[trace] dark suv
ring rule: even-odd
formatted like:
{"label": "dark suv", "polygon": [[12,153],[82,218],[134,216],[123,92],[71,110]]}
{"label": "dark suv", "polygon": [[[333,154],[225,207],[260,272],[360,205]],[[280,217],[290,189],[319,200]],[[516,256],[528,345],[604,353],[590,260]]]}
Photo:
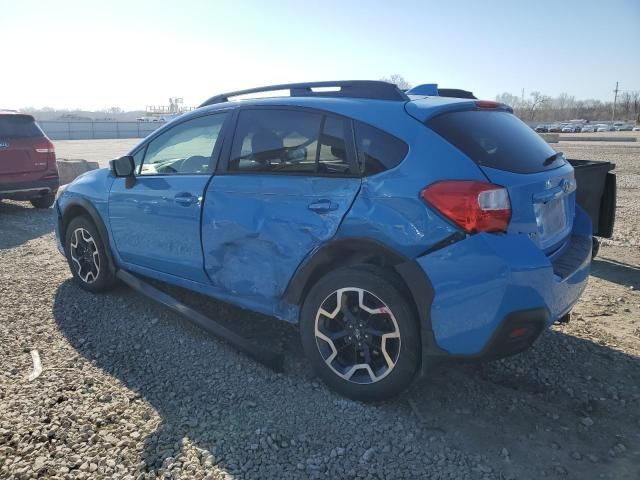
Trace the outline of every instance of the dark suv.
{"label": "dark suv", "polygon": [[33,116],[16,112],[0,110],[0,200],[4,198],[16,200],[30,201],[35,208],[49,208],[54,202],[59,183],[54,146],[37,124]]}

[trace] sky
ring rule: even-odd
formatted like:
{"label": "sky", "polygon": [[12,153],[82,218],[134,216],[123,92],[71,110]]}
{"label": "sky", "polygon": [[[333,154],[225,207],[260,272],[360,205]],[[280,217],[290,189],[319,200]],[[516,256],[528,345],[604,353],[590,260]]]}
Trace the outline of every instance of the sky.
{"label": "sky", "polygon": [[126,110],[143,109],[147,105],[167,105],[169,96],[182,96],[186,105],[196,105],[216,93],[277,83],[347,79],[376,79],[398,73],[414,85],[434,82],[443,87],[471,90],[480,98],[491,99],[503,92],[527,95],[534,90],[553,96],[565,92],[578,98],[612,99],[616,80],[622,90],[640,90],[640,0],[547,0],[351,1],[185,0],[175,1],[99,0],[66,1],[0,0],[0,108],[48,107],[74,109],[101,109],[116,106]]}

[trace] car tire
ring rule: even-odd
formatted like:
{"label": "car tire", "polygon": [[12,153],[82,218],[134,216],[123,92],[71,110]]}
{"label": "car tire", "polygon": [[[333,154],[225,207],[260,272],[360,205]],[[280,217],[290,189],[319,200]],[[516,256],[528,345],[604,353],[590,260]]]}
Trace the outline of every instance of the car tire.
{"label": "car tire", "polygon": [[35,208],[41,209],[45,209],[50,208],[53,204],[55,200],[55,194],[48,194],[41,197],[31,199],[30,202]]}
{"label": "car tire", "polygon": [[385,400],[395,396],[407,388],[412,381],[420,364],[420,338],[417,319],[413,308],[394,272],[372,266],[364,265],[336,270],[325,275],[309,290],[302,307],[300,325],[302,344],[305,352],[318,376],[330,387],[342,395],[352,399],[368,402]]}
{"label": "car tire", "polygon": [[108,257],[104,242],[93,222],[89,217],[82,215],[72,219],[66,229],[64,246],[68,264],[75,280],[83,289],[95,293],[110,291],[118,282]]}

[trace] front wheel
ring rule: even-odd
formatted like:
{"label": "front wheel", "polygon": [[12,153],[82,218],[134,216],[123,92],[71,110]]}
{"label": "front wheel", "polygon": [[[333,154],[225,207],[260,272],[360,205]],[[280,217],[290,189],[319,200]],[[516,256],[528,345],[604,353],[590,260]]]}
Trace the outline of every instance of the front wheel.
{"label": "front wheel", "polygon": [[312,287],[304,302],[301,314],[301,334],[303,347],[315,370],[325,383],[344,396],[361,401],[379,401],[393,397],[409,386],[418,368],[420,359],[420,344],[417,320],[407,297],[402,293],[393,273],[376,267],[363,266],[341,269],[328,274]]}
{"label": "front wheel", "polygon": [[117,281],[114,273],[110,267],[104,243],[91,219],[86,216],[82,215],[72,219],[67,227],[65,238],[65,251],[68,263],[74,278],[82,288],[91,292],[100,292],[107,291],[113,288]]}

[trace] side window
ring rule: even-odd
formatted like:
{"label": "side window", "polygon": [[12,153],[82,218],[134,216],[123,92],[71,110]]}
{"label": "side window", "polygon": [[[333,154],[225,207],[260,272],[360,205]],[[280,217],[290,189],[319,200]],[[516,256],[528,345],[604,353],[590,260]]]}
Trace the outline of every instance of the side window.
{"label": "side window", "polygon": [[300,173],[315,173],[316,155],[322,117],[320,114],[288,110],[277,110],[257,109],[240,111],[229,164],[229,171]]}
{"label": "side window", "polygon": [[408,147],[406,143],[390,134],[369,125],[359,122],[355,122],[355,134],[358,153],[358,162],[364,175],[372,175],[395,167],[404,159],[408,152]]}
{"label": "side window", "polygon": [[318,172],[325,174],[330,173],[342,175],[347,175],[353,173],[348,162],[346,140],[349,130],[349,121],[338,117],[326,116],[324,121],[322,133],[320,139],[320,144],[318,166]]}
{"label": "side window", "polygon": [[345,139],[349,131],[349,122],[343,119],[318,113],[292,110],[262,109],[247,109],[240,112],[228,168],[228,172],[261,172],[291,174],[327,174],[346,175],[351,174]]}
{"label": "side window", "polygon": [[221,130],[227,114],[222,113],[200,117],[186,121],[168,130],[153,140],[148,144],[139,175],[176,174],[206,174],[211,172],[211,158],[215,143]]}

